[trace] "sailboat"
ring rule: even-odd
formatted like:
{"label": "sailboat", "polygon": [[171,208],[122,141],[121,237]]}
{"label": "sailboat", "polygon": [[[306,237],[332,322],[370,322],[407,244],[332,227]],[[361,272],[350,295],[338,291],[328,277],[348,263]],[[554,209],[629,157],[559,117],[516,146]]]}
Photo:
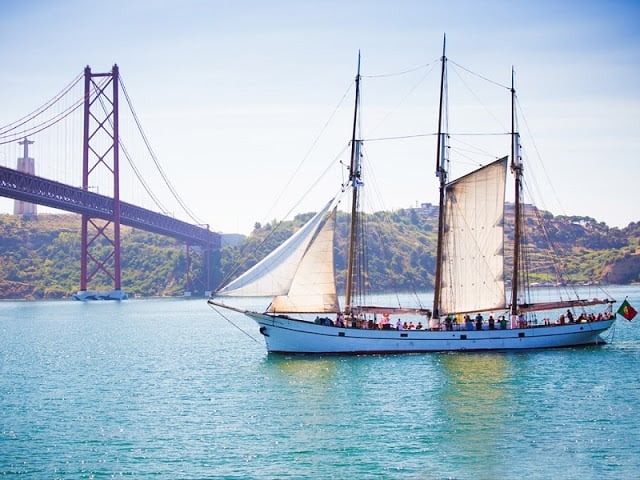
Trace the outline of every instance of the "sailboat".
{"label": "sailboat", "polygon": [[[443,46],[437,140],[436,173],[439,180],[439,200],[437,257],[432,308],[409,308],[368,304],[358,292],[363,260],[358,247],[364,236],[360,226],[360,192],[363,187],[361,157],[362,142],[357,133],[360,87],[360,56],[355,81],[355,104],[348,180],[336,195],[298,231],[257,264],[213,293],[207,301],[211,306],[241,312],[255,321],[270,353],[353,354],[536,349],[599,344],[606,343],[602,336],[616,321],[612,299],[575,299],[538,303],[523,300],[526,276],[521,274],[521,241],[523,224],[522,185],[523,168],[515,117],[515,88],[511,85],[511,156],[496,160],[452,181],[448,180],[443,115],[447,60]],[[352,197],[344,306],[340,305],[334,268],[334,233],[338,205],[343,196]],[[508,169],[513,175],[515,192],[513,253],[510,295],[505,283],[504,234],[505,198]],[[238,297],[266,297],[264,310],[256,311],[242,307]],[[603,309],[588,316],[573,314],[573,310],[598,305]],[[529,319],[533,312],[552,311],[542,324]],[[407,329],[401,318],[410,319]]]}

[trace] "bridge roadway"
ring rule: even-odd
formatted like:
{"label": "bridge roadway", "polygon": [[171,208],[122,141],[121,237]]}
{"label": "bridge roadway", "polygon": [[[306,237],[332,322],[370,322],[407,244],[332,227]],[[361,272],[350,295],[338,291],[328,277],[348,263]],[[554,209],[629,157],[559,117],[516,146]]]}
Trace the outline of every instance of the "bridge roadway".
{"label": "bridge roadway", "polygon": [[[113,216],[113,199],[99,194],[8,168],[0,166],[0,196],[11,198],[45,206],[107,220],[111,220]],[[220,235],[207,229],[194,225],[128,203],[120,202],[120,224],[171,237],[185,242],[191,245],[198,245],[216,250],[220,248]]]}

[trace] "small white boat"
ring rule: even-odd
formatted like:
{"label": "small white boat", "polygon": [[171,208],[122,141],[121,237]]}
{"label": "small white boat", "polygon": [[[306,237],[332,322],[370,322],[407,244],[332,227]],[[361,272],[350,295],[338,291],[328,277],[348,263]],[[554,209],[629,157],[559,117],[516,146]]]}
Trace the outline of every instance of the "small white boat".
{"label": "small white boat", "polygon": [[124,300],[128,299],[127,293],[121,290],[90,291],[85,290],[83,291],[79,291],[72,296],[73,300],[81,301],[98,300]]}
{"label": "small white boat", "polygon": [[[438,131],[437,170],[440,186],[437,255],[432,309],[368,305],[355,301],[364,298],[359,289],[365,267],[360,245],[364,238],[360,228],[359,197],[362,188],[361,141],[357,131],[360,88],[360,60],[356,80],[356,96],[348,182],[332,200],[291,237],[256,265],[212,294],[208,301],[214,308],[220,307],[244,313],[258,324],[269,352],[362,354],[369,353],[498,350],[540,349],[605,343],[602,336],[615,322],[612,299],[573,299],[554,302],[534,303],[528,299],[527,275],[522,273],[523,201],[521,192],[523,169],[515,117],[515,91],[512,78],[511,156],[499,159],[453,181],[448,180],[446,149],[447,137],[442,116],[446,87],[447,59],[443,48],[440,90],[440,113]],[[333,244],[337,206],[343,194],[351,195],[351,221],[344,307],[339,305],[334,271]],[[504,229],[506,179],[509,168],[513,174],[515,193],[513,247],[507,250],[513,253],[510,293],[505,286]],[[268,296],[272,299],[263,311],[251,311],[233,304],[233,297]],[[578,316],[574,309],[601,306],[599,311]],[[548,311],[542,322],[532,319],[534,313]]]}

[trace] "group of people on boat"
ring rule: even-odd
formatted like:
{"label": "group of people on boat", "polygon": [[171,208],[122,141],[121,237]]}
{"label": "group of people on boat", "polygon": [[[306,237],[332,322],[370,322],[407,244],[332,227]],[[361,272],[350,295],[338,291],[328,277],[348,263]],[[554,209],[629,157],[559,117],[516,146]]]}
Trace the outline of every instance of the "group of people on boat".
{"label": "group of people on boat", "polygon": [[[491,313],[486,320],[486,322],[482,313],[477,313],[473,318],[469,315],[460,316],[448,315],[442,320],[428,317],[424,326],[421,320],[414,324],[412,320],[402,321],[399,317],[395,323],[391,321],[390,314],[384,313],[379,322],[375,317],[371,319],[365,319],[349,316],[345,317],[341,312],[334,321],[327,317],[318,317],[314,320],[316,324],[346,328],[374,329],[387,330],[442,330],[446,331],[459,330],[484,330],[507,329],[509,324],[504,314],[496,318]],[[553,322],[546,316],[543,321],[544,326],[560,325],[593,322],[612,319],[614,315],[609,311],[601,312],[597,314],[584,312],[577,316],[569,310],[564,314],[560,315],[557,321]],[[522,314],[517,320],[511,324],[511,328],[523,328],[539,325],[528,323]]]}
{"label": "group of people on boat", "polygon": [[[599,312],[597,315],[592,312],[588,314],[583,311],[577,318],[569,308],[565,314],[561,314],[555,324],[556,325],[561,325],[577,323],[587,323],[608,320],[614,317],[614,314],[609,311]],[[551,320],[546,316],[543,321],[544,325],[552,325]]]}
{"label": "group of people on boat", "polygon": [[[470,315],[464,315],[463,319],[464,329],[469,330],[480,330],[487,329],[491,330],[500,329],[507,329],[507,321],[504,315],[500,316],[497,321],[491,313],[485,323],[483,315],[478,312],[473,320]],[[459,318],[449,315],[445,318],[444,326],[444,330],[453,330],[455,326],[460,326]],[[459,327],[455,329],[460,329]]]}

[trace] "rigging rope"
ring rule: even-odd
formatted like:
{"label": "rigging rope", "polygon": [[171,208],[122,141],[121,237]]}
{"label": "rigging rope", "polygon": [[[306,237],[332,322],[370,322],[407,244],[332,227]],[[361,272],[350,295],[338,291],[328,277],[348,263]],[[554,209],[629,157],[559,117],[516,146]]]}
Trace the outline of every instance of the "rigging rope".
{"label": "rigging rope", "polygon": [[[527,181],[523,182],[525,189],[528,193],[531,202],[535,207],[535,214],[548,247],[548,252],[551,258],[552,267],[556,276],[556,282],[564,285],[564,290],[568,297],[579,298],[577,285],[565,281],[563,277],[561,269],[561,263],[557,248],[551,238],[547,225],[540,212],[540,208],[549,211],[551,210],[545,206],[544,198],[535,176],[529,176]],[[545,178],[547,185],[551,190],[563,215],[568,216],[561,202],[557,192],[546,168],[539,150],[538,149],[518,97],[516,97],[516,104],[521,117],[524,121],[528,136],[535,152],[536,156]],[[608,297],[612,297],[606,290],[603,285],[598,284],[598,289]]]}
{"label": "rigging rope", "polygon": [[318,143],[320,139],[333,119],[345,100],[348,94],[353,87],[353,82],[350,82],[348,87],[325,123],[302,159],[284,186],[268,211],[265,218],[269,218],[276,205],[278,204],[284,194],[295,178],[302,167],[308,159]]}
{"label": "rigging rope", "polygon": [[[363,175],[362,180],[367,186],[366,191],[368,195],[361,195],[360,199],[365,205],[367,211],[372,212],[381,212],[388,225],[393,223],[392,216],[392,211],[386,206],[380,185],[373,168],[363,168]],[[372,214],[363,214],[363,222],[368,230],[366,234],[368,239],[375,239],[383,256],[383,260],[389,264],[392,260],[386,237],[383,230],[379,230],[372,226],[369,219],[375,217],[376,213]],[[422,302],[418,294],[416,284],[411,275],[410,280],[413,296],[419,308],[423,308]],[[403,304],[400,298],[401,291],[393,285],[393,290],[397,307],[402,308]],[[363,157],[363,164],[371,164],[368,160],[369,156],[366,147],[366,142],[363,141],[362,151]],[[364,261],[368,263],[368,258]],[[360,304],[366,304],[364,301]]]}
{"label": "rigging rope", "polygon": [[218,309],[213,305],[209,303],[207,304],[217,313],[229,323],[237,329],[243,333],[255,342],[260,343],[257,339],[244,330],[234,323]]}
{"label": "rigging rope", "polygon": [[[248,244],[246,250],[241,252],[235,264],[233,264],[229,271],[221,281],[220,286],[225,285],[250,259],[255,258],[255,255],[271,236],[277,232],[284,222],[311,192],[327,174],[350,145],[350,141],[342,149],[329,163],[325,169],[319,176],[305,191],[306,193],[290,208],[281,221],[274,225],[271,231],[250,252]],[[306,154],[282,190],[282,192],[285,192],[304,163],[308,158],[318,142],[320,138],[333,118],[351,89],[353,84],[351,83],[345,92],[327,121],[314,141]],[[282,196],[282,193],[276,200],[269,211],[272,211]]]}
{"label": "rigging rope", "polygon": [[561,203],[557,192],[554,187],[551,177],[548,173],[543,161],[539,150],[535,142],[534,136],[532,134],[525,115],[521,105],[517,96],[516,101],[520,115],[524,121],[526,129],[540,166],[541,166],[543,172],[546,180],[546,184],[550,187],[557,202],[564,215],[567,215],[566,211]]}
{"label": "rigging rope", "polygon": [[371,138],[363,139],[363,142],[372,142],[383,141],[396,140],[416,138],[434,136],[438,135],[435,133],[426,133],[424,134],[417,134],[401,136],[381,137],[375,138]]}
{"label": "rigging rope", "polygon": [[383,74],[369,75],[361,75],[361,78],[381,78],[388,77],[401,76],[425,68],[432,66],[439,63],[440,59],[438,58],[429,63],[420,65],[416,67],[398,72],[392,73]]}
{"label": "rigging rope", "polygon": [[[434,69],[438,62],[433,62],[424,66],[425,69],[430,66],[432,67],[426,70],[419,80],[415,83],[399,101],[378,123],[372,130],[373,132],[377,131],[380,127],[405,101],[425,80]],[[419,67],[414,69],[403,72],[401,74],[412,72],[423,67]],[[369,77],[372,78],[377,78],[375,77]]]}
{"label": "rigging rope", "polygon": [[[278,231],[285,221],[302,201],[308,196],[313,188],[328,171],[335,161],[335,159],[313,185],[307,189],[307,193],[290,209],[280,222],[274,225],[272,229],[267,234],[251,251],[247,252],[247,251],[251,245],[247,245],[245,251],[241,252],[238,259],[235,264],[231,267],[229,271],[221,281],[219,287],[225,285],[247,262],[253,258],[259,260],[254,256],[264,244]],[[338,198],[340,192],[333,197]],[[344,148],[343,150],[340,154],[344,153]],[[341,186],[342,193],[344,191]]]}
{"label": "rigging rope", "polygon": [[503,88],[511,92],[511,88],[500,83],[490,79],[468,69],[463,66],[458,64],[449,58],[447,58],[447,61],[464,70],[467,72],[484,80],[499,87]]}
{"label": "rigging rope", "polygon": [[[502,120],[497,117],[482,101],[474,91],[469,86],[460,75],[458,71],[454,68],[453,70],[456,75],[460,81],[469,92],[476,100],[485,110],[504,130],[508,130],[504,125]],[[489,82],[499,85],[494,82],[483,77],[479,75],[477,75],[481,78]],[[463,67],[459,66],[459,67],[468,72],[473,74],[474,73],[468,70]],[[451,62],[456,66],[455,62]]]}

